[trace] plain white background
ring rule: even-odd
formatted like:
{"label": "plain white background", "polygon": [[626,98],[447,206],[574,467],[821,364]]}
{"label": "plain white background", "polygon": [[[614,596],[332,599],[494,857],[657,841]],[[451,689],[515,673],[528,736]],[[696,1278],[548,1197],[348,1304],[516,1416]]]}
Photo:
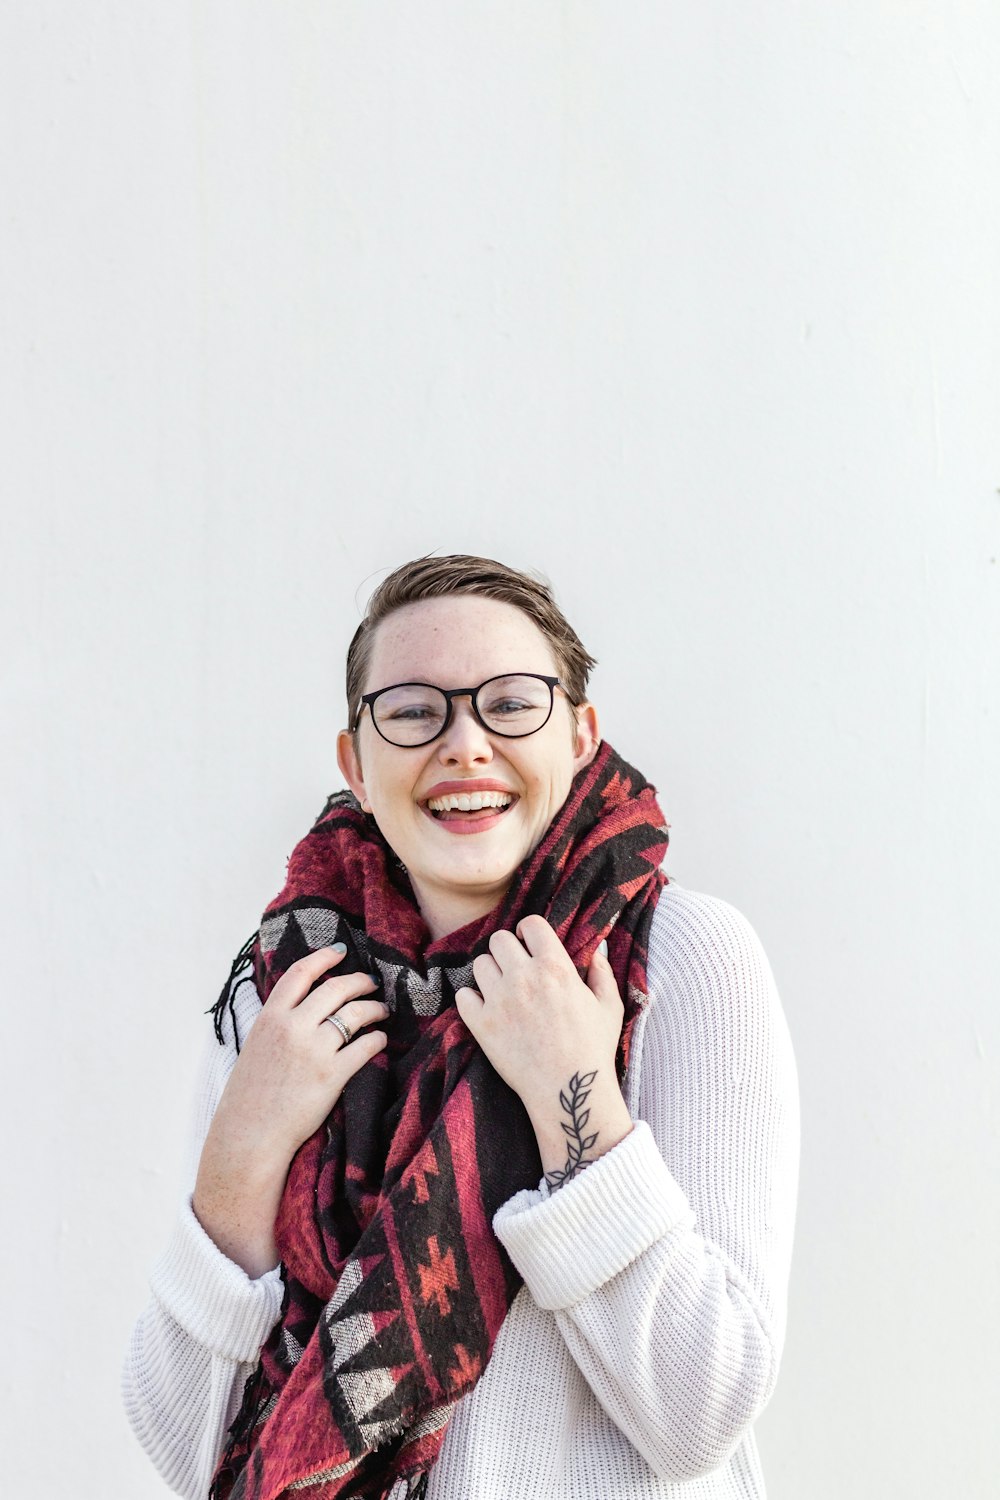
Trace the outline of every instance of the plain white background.
{"label": "plain white background", "polygon": [[24,1500],[154,1500],[165,1492],[119,1413],[118,1366],[177,1201],[193,1069],[231,958],[282,881],[285,858],[335,785],[344,651],[368,592],[385,570],[428,550],[480,552],[544,571],[600,666],[592,684],[608,738],[656,783],[672,829],[672,873],[741,907],[758,929],[777,975],[799,1059],[805,1133],[789,1336],[779,1389],[757,1428],[771,1500],[984,1499],[995,1492],[998,1389],[997,1162],[1000,809],[1000,14],[990,0],[652,4],[205,0],[7,0],[0,15],[0,419],[3,423],[2,687],[5,1250],[4,1489]]}

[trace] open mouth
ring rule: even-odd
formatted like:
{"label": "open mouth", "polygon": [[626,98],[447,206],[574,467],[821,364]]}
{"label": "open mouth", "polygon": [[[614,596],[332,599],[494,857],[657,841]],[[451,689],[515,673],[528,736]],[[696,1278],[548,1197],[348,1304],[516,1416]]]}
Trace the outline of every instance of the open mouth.
{"label": "open mouth", "polygon": [[429,799],[424,806],[436,820],[446,822],[463,822],[495,820],[509,809],[518,799],[513,794],[490,791],[450,794]]}

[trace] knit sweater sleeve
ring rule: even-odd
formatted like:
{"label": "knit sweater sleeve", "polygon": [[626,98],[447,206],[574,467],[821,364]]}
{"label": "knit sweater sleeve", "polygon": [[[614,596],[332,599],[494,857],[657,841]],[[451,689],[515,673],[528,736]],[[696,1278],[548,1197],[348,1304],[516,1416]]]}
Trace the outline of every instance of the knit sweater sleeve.
{"label": "knit sweater sleeve", "polygon": [[[135,1435],[168,1485],[187,1500],[205,1500],[229,1427],[240,1405],[245,1382],[257,1364],[259,1350],[279,1316],[282,1296],[280,1270],[276,1267],[254,1280],[220,1251],[201,1226],[190,1204],[202,1147],[212,1117],[237,1055],[228,1014],[223,1047],[210,1035],[205,1048],[195,1100],[195,1117],[189,1145],[188,1185],[168,1243],[150,1272],[151,1298],[133,1328],[122,1372],[122,1394],[126,1413]],[[259,1011],[259,1002],[245,985],[235,1004],[241,1039]]]}
{"label": "knit sweater sleeve", "polygon": [[648,977],[651,997],[627,1094],[636,1123],[630,1135],[555,1193],[540,1189],[518,1194],[498,1211],[493,1226],[538,1305],[551,1311],[570,1352],[603,1409],[662,1479],[677,1481],[708,1474],[726,1461],[773,1393],[783,1344],[799,1160],[799,1102],[795,1059],[772,973],[757,937],[745,919],[723,902],[669,885],[661,897],[651,934]]}

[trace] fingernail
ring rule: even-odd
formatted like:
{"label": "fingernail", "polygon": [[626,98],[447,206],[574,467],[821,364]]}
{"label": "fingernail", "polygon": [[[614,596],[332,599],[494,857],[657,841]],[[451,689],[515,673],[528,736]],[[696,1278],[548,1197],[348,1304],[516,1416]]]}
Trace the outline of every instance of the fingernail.
{"label": "fingernail", "polygon": [[373,972],[369,974],[369,978],[377,985],[381,985],[382,981],[381,976],[377,973]]}
{"label": "fingernail", "polygon": [[347,944],[338,941],[331,945],[331,951],[336,954],[341,956],[347,953]]}
{"label": "fingernail", "polygon": [[606,940],[602,940],[598,946],[598,950],[606,959],[608,956],[608,944]]}

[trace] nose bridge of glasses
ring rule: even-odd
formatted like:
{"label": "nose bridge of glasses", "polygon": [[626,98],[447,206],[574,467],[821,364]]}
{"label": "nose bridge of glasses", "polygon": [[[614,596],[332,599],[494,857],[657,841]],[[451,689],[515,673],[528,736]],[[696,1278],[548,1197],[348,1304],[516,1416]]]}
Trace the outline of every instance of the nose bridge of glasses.
{"label": "nose bridge of glasses", "polygon": [[[448,734],[458,725],[465,721],[484,734],[488,732],[477,713],[477,698],[478,688],[464,688],[455,690],[442,690],[446,696],[448,705],[443,733]],[[462,700],[466,700],[460,710],[459,706]]]}

